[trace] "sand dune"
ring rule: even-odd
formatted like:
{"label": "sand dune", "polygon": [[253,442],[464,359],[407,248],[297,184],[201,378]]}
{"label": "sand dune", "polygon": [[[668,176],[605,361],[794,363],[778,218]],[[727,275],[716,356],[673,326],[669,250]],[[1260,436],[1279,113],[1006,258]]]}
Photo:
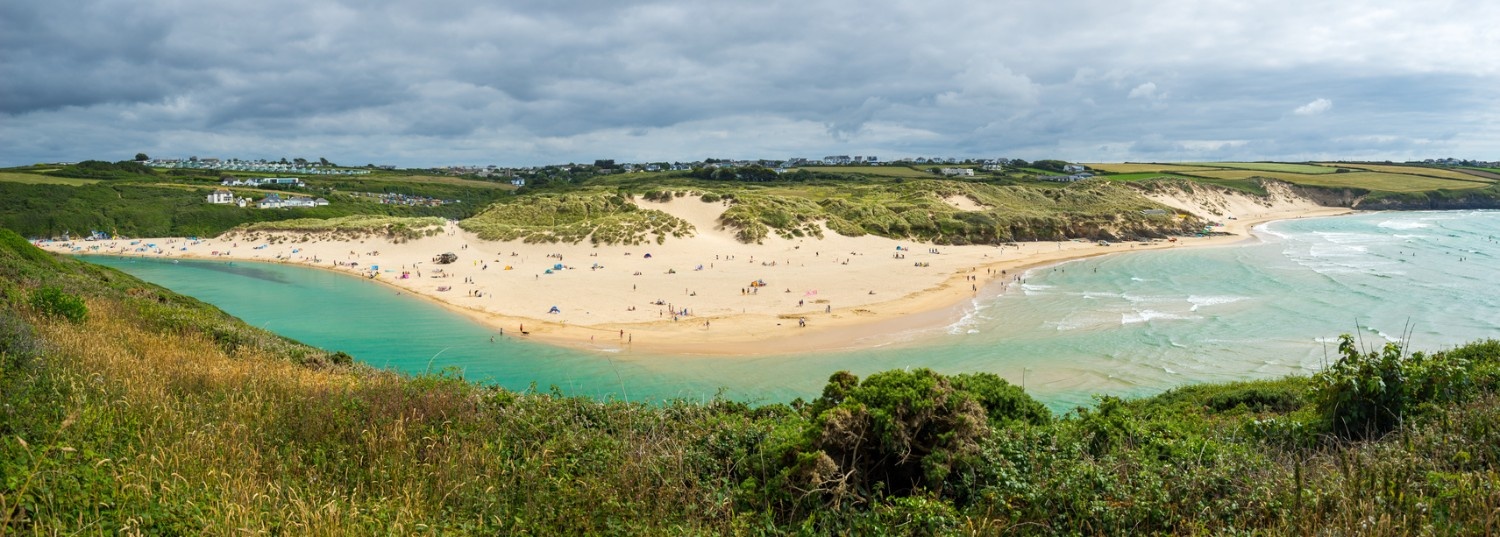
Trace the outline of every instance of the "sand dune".
{"label": "sand dune", "polygon": [[[1086,242],[1023,243],[1018,246],[941,246],[869,236],[784,239],[773,235],[758,245],[742,244],[716,222],[726,206],[689,197],[663,202],[638,201],[642,207],[664,210],[695,225],[697,236],[644,246],[606,246],[484,241],[450,223],[441,235],[397,244],[384,238],[300,242],[301,234],[228,235],[199,242],[180,238],[147,239],[160,249],[144,252],[124,241],[41,243],[51,251],[80,253],[83,246],[99,246],[94,253],[295,263],[368,277],[428,297],[489,324],[508,336],[593,349],[692,354],[751,354],[800,352],[880,345],[909,329],[947,325],[962,315],[962,305],[988,284],[1002,286],[1028,267],[1114,252],[1227,244],[1244,238],[1253,224],[1275,219],[1340,214],[1348,210],[1322,207],[1284,192],[1275,192],[1268,202],[1232,194],[1158,195],[1157,201],[1227,224],[1223,229],[1234,235],[1103,246]],[[457,254],[458,262],[439,266],[432,258],[447,251]]]}

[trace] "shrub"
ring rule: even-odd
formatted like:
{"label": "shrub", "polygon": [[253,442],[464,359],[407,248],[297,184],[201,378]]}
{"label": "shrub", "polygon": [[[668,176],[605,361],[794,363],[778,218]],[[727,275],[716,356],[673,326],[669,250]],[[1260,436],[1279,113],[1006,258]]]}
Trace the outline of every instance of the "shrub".
{"label": "shrub", "polygon": [[1379,351],[1360,352],[1349,334],[1340,336],[1339,352],[1342,357],[1329,368],[1314,377],[1314,397],[1318,409],[1333,432],[1345,438],[1361,438],[1376,437],[1392,430],[1423,404],[1457,402],[1468,398],[1475,391],[1467,359],[1440,353],[1430,356],[1420,352],[1406,355],[1404,347],[1390,342]]}
{"label": "shrub", "polygon": [[925,490],[939,490],[952,471],[973,461],[980,437],[988,431],[983,408],[972,394],[956,390],[950,380],[926,368],[912,371],[888,371],[872,375],[855,386],[855,377],[845,372],[836,373],[813,408],[827,408],[811,423],[803,438],[804,444],[795,450],[788,483],[802,494],[821,493],[837,506],[845,497],[870,498],[883,494],[906,496]]}
{"label": "shrub", "polygon": [[40,353],[40,347],[33,329],[25,320],[12,314],[9,310],[0,309],[0,357],[5,357],[6,361],[0,361],[0,363],[7,366],[27,360]]}
{"label": "shrub", "polygon": [[45,315],[60,317],[75,323],[80,323],[87,317],[87,308],[82,299],[76,296],[66,293],[56,286],[41,287],[32,293],[31,306],[37,311]]}
{"label": "shrub", "polygon": [[950,378],[954,388],[972,394],[984,409],[991,425],[996,427],[1015,422],[1043,425],[1051,421],[1053,415],[1046,407],[1025,393],[1022,389],[991,373],[959,374]]}

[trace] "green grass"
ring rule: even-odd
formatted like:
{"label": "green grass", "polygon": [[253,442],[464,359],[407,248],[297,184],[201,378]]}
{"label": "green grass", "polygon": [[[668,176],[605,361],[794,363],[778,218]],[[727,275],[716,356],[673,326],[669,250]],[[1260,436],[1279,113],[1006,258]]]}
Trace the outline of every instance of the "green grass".
{"label": "green grass", "polygon": [[57,177],[28,173],[0,172],[0,182],[8,182],[24,184],[49,184],[73,186],[89,185],[100,182],[98,179],[85,179],[77,178]]}
{"label": "green grass", "polygon": [[[848,167],[826,166],[805,166],[797,168],[814,172],[851,175],[860,175],[884,177],[933,178],[937,175],[907,166],[870,166]],[[951,167],[949,166],[937,166],[941,167]]]}
{"label": "green grass", "polygon": [[1260,171],[1299,174],[1320,174],[1335,173],[1338,168],[1311,164],[1258,162],[1205,162],[1201,163],[1183,163],[1183,165]]}
{"label": "green grass", "polygon": [[1386,165],[1372,164],[1344,163],[1337,165],[1343,168],[1395,174],[1400,174],[1422,176],[1463,181],[1473,181],[1489,183],[1494,181],[1487,178],[1480,177],[1455,170],[1423,166]]}
{"label": "green grass", "polygon": [[1484,188],[1490,183],[1476,177],[1473,181],[1463,180],[1453,180],[1411,175],[1375,172],[1354,172],[1339,174],[1328,174],[1317,176],[1302,176],[1298,177],[1280,176],[1276,177],[1297,184],[1342,188],[1361,188],[1375,191],[1398,192],[1416,192],[1431,191],[1440,189],[1459,190]]}
{"label": "green grass", "polygon": [[1211,166],[1192,166],[1176,164],[1146,163],[1093,163],[1095,164],[1084,164],[1091,169],[1114,174],[1161,173],[1167,173],[1188,172],[1204,170],[1217,169]]}

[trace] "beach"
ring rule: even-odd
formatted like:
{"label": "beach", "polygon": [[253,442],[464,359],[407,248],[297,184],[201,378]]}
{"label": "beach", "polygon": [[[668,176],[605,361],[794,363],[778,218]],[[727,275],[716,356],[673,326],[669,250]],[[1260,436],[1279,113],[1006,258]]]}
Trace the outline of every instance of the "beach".
{"label": "beach", "polygon": [[[493,327],[497,337],[513,337],[578,348],[659,354],[732,355],[781,354],[880,346],[902,331],[952,323],[978,293],[1002,291],[1029,269],[1086,257],[1122,252],[1229,245],[1249,237],[1252,226],[1272,220],[1343,214],[1349,209],[1323,207],[1282,191],[1264,199],[1232,194],[1156,194],[1152,199],[1220,224],[1212,235],[1146,242],[1103,243],[1070,241],[977,246],[935,245],[870,236],[848,238],[827,230],[822,239],[769,237],[761,244],[743,244],[716,222],[726,206],[689,197],[665,202],[637,201],[642,207],[666,211],[695,225],[696,235],[647,245],[537,244],[485,241],[449,222],[437,236],[398,242],[382,237],[332,241],[298,233],[232,233],[209,239],[169,238],[89,241],[44,241],[37,244],[54,252],[297,264],[341,272],[390,285],[393,292],[423,296]],[[445,252],[457,257],[450,263],[438,262]]]}

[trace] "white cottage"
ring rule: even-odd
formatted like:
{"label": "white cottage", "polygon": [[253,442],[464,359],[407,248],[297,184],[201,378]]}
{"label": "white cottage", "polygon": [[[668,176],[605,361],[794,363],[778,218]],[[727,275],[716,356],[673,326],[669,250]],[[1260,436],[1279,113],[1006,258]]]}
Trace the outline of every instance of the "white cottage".
{"label": "white cottage", "polygon": [[226,189],[216,189],[207,196],[207,202],[211,204],[231,204],[235,201],[233,193]]}

